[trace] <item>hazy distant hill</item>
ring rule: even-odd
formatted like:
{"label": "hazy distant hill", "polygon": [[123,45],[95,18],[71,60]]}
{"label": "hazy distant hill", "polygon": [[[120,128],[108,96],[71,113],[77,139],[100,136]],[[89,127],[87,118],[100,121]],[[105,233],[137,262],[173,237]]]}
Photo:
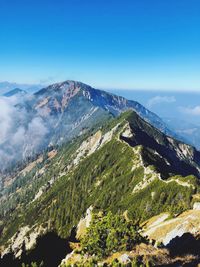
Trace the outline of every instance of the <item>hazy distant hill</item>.
{"label": "hazy distant hill", "polygon": [[23,96],[28,93],[24,90],[17,88],[16,88],[12,90],[7,92],[4,94],[2,95],[8,97],[17,96],[15,95],[19,96]]}
{"label": "hazy distant hill", "polygon": [[9,92],[10,91],[15,89],[18,88],[22,90],[24,90],[30,93],[36,92],[37,91],[43,87],[40,85],[35,85],[25,84],[11,83],[6,81],[4,82],[0,82],[0,95],[3,95]]}

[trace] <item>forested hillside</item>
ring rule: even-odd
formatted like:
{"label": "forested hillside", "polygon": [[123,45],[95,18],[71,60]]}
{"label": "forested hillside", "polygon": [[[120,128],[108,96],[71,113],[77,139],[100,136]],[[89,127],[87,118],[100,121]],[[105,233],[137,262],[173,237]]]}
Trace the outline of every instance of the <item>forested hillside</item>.
{"label": "forested hillside", "polygon": [[[52,150],[45,152],[32,166],[20,173],[12,184],[6,188],[1,200],[1,239],[2,253],[13,252],[15,256],[27,259],[23,255],[37,244],[39,236],[43,236],[52,231],[61,238],[67,240],[71,234],[72,229],[76,227],[88,208],[92,207],[93,213],[104,212],[111,212],[125,218],[133,223],[133,227],[142,226],[144,222],[154,216],[164,212],[169,214],[168,218],[172,218],[185,211],[190,210],[199,199],[199,180],[192,174],[198,174],[198,166],[199,154],[191,147],[166,136],[142,119],[135,112],[129,111],[117,118],[108,120],[98,125],[85,134],[72,140],[61,147],[56,147]],[[127,246],[129,241],[122,241],[120,237],[123,246]]]}

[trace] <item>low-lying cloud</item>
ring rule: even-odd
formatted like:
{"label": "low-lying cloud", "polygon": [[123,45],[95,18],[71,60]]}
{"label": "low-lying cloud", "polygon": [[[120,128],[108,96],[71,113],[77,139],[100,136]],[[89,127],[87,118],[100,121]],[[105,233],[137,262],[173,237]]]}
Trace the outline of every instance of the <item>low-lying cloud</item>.
{"label": "low-lying cloud", "polygon": [[193,107],[180,107],[179,110],[184,113],[190,115],[196,116],[200,116],[200,106],[197,106]]}
{"label": "low-lying cloud", "polygon": [[48,132],[48,129],[45,124],[42,118],[38,116],[31,117],[24,108],[19,108],[15,105],[24,100],[19,98],[14,96],[15,97],[0,97],[0,154],[0,171],[3,171],[14,162],[26,159],[26,158],[31,156],[38,152],[43,145],[45,137]]}
{"label": "low-lying cloud", "polygon": [[151,108],[156,105],[164,103],[172,103],[176,102],[176,98],[173,96],[156,96],[148,100],[147,105],[148,108]]}

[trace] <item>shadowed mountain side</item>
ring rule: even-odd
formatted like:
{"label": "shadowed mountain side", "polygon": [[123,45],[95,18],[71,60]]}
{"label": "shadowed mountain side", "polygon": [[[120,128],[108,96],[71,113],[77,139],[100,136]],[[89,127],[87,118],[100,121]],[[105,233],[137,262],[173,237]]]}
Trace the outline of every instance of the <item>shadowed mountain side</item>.
{"label": "shadowed mountain side", "polygon": [[38,238],[36,246],[31,250],[27,252],[25,251],[24,250],[20,259],[16,259],[12,253],[8,254],[3,257],[3,259],[0,259],[0,266],[3,267],[21,267],[23,263],[27,264],[31,264],[32,262],[43,263],[42,267],[57,267],[65,256],[67,254],[71,252],[72,251],[69,245],[69,242],[74,242],[76,241],[75,236],[75,231],[72,231],[71,235],[68,239],[60,238],[56,233],[52,232],[50,232]]}
{"label": "shadowed mountain side", "polygon": [[147,164],[153,164],[158,168],[159,172],[163,174],[163,177],[168,176],[172,173],[179,174],[185,176],[193,174],[200,177],[199,169],[200,163],[200,152],[193,147],[183,143],[177,140],[167,136],[148,123],[142,119],[134,112],[129,115],[128,120],[130,124],[130,136],[126,137],[126,136],[121,135],[121,139],[133,146],[141,145],[146,148],[143,151],[144,161],[146,158]]}

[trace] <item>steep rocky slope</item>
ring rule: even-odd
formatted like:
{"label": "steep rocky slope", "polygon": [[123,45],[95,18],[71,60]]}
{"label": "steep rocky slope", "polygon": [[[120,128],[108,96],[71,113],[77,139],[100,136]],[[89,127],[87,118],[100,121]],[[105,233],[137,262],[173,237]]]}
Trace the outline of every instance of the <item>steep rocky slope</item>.
{"label": "steep rocky slope", "polygon": [[183,236],[184,234],[189,233],[193,234],[195,236],[199,235],[200,231],[200,208],[199,210],[193,209],[194,210],[189,210],[175,217],[170,219],[170,214],[166,213],[163,213],[150,219],[150,220],[144,223],[144,229],[145,229],[143,234],[148,236],[150,239],[155,240],[158,242],[162,242],[165,246],[169,244],[174,238]]}

